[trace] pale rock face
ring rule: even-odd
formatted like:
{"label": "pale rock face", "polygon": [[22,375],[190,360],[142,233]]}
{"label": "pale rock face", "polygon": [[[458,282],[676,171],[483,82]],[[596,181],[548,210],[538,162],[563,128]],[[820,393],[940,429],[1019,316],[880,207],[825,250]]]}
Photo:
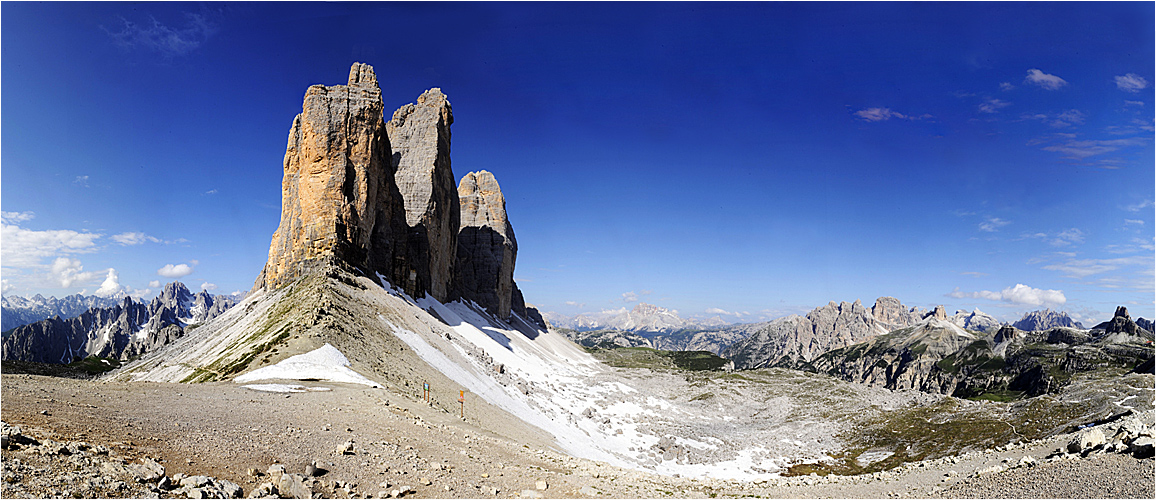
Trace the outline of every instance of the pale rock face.
{"label": "pale rock face", "polygon": [[267,263],[254,288],[285,286],[321,260],[336,259],[368,271],[378,271],[390,276],[393,247],[401,243],[390,223],[398,204],[392,177],[390,158],[392,151],[385,129],[382,100],[373,67],[355,62],[350,71],[348,85],[327,86],[315,85],[307,89],[301,113],[294,120],[289,136],[283,164],[282,213],[280,225],[273,236]]}
{"label": "pale rock face", "polygon": [[407,104],[398,109],[385,127],[392,147],[392,164],[397,185],[403,198],[409,232],[406,256],[408,266],[416,272],[416,291],[427,291],[436,299],[443,302],[452,299],[453,266],[457,258],[456,244],[460,218],[459,202],[450,160],[450,127],[453,122],[452,108],[445,95],[436,87],[422,94],[415,104]]}
{"label": "pale rock face", "polygon": [[517,251],[517,244],[512,227],[507,218],[504,197],[496,180],[490,172],[484,171],[466,173],[458,187],[461,218],[457,241],[456,288],[462,299],[472,300],[504,320],[510,317],[514,284],[513,277]]}

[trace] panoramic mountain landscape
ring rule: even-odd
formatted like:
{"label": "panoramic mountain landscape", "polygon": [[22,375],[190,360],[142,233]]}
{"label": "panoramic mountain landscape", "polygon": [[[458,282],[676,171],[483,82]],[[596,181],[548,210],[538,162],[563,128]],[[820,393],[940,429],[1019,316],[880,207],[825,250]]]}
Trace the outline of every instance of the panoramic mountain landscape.
{"label": "panoramic mountain landscape", "polygon": [[[3,4],[4,69],[3,308],[0,496],[7,498],[976,498],[1151,498],[1156,478],[1155,236],[1151,4],[476,4]],[[66,147],[44,141],[60,125],[71,139]]]}

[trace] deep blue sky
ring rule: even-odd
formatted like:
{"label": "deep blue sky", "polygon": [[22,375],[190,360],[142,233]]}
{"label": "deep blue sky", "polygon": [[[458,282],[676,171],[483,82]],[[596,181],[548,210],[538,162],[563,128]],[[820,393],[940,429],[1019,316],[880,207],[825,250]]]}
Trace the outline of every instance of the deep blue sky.
{"label": "deep blue sky", "polygon": [[1089,323],[1105,319],[1122,303],[1136,316],[1154,317],[1153,3],[679,3],[453,4],[5,3],[1,7],[3,275],[5,295],[93,293],[115,269],[117,285],[148,296],[172,276],[219,293],[248,289],[264,263],[279,218],[281,166],[288,130],[309,84],[343,84],[354,60],[375,66],[388,113],[437,85],[454,106],[452,158],[456,176],[482,168],[496,173],[520,244],[516,277],[529,302],[565,314],[629,306],[640,300],[679,310],[683,316],[731,313],[730,319],[770,318],[836,301],[895,296],[910,306],[981,309],[1005,320],[1042,307],[1066,310]]}

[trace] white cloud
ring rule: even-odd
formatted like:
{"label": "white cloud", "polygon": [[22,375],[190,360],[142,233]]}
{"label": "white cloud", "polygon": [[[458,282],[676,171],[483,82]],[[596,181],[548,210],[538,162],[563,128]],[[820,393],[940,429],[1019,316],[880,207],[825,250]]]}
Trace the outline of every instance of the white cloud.
{"label": "white cloud", "polygon": [[79,232],[70,230],[57,230],[37,231],[25,229],[15,225],[8,224],[7,220],[27,220],[29,212],[11,217],[6,216],[4,223],[0,224],[0,259],[5,267],[36,267],[41,265],[42,259],[57,256],[63,253],[88,253],[96,250],[96,240],[100,238],[100,234]]}
{"label": "white cloud", "polygon": [[1143,101],[1139,101],[1125,100],[1124,102],[1126,106],[1138,106],[1142,107],[1146,105]]}
{"label": "white cloud", "polygon": [[79,185],[83,187],[89,187],[88,181],[90,177],[86,175],[84,176],[76,176],[73,183]]}
{"label": "white cloud", "polygon": [[1055,75],[1045,73],[1038,69],[1029,69],[1024,83],[1029,83],[1037,85],[1047,90],[1056,90],[1068,84],[1065,80]]}
{"label": "white cloud", "polygon": [[99,277],[100,272],[93,272],[83,271],[83,265],[79,260],[67,257],[59,257],[53,261],[48,275],[49,279],[52,283],[57,284],[64,288],[69,288],[75,285],[80,286],[84,285]]}
{"label": "white cloud", "polygon": [[205,195],[213,195],[218,193],[218,190],[216,189],[212,189],[203,193]]}
{"label": "white cloud", "polygon": [[1000,85],[1000,89],[1004,91],[1008,91],[1013,90],[1016,88],[1014,85],[1009,82],[1001,82]]}
{"label": "white cloud", "polygon": [[218,287],[217,285],[212,283],[206,282],[205,282],[200,285],[201,290],[206,291],[213,291],[217,289]]}
{"label": "white cloud", "polygon": [[1117,86],[1120,90],[1136,93],[1148,86],[1148,81],[1139,75],[1132,73],[1125,74],[1127,75],[1113,77]]}
{"label": "white cloud", "polygon": [[626,292],[622,294],[623,302],[635,302],[639,300],[638,294],[634,292]]}
{"label": "white cloud", "polygon": [[141,232],[126,232],[111,236],[110,238],[120,244],[128,246],[142,244],[147,242],[160,243],[163,241],[158,238],[147,235]]}
{"label": "white cloud", "polygon": [[105,280],[98,289],[94,293],[94,295],[105,297],[113,296],[124,289],[119,282],[119,276],[116,270],[112,268],[110,268]]}
{"label": "white cloud", "polygon": [[1124,219],[1124,223],[1127,225],[1133,224],[1138,225],[1143,225],[1146,223],[1142,220],[1130,219]]}
{"label": "white cloud", "polygon": [[16,286],[10,284],[9,280],[5,279],[0,279],[0,294],[5,295],[9,294]]}
{"label": "white cloud", "polygon": [[979,111],[983,113],[996,113],[1000,109],[1011,105],[1012,103],[998,99],[990,98],[979,105]]}
{"label": "white cloud", "polygon": [[[175,279],[189,275],[194,271],[193,267],[187,264],[179,264],[175,265],[171,264],[166,264],[165,266],[157,270],[157,274],[166,278]],[[196,261],[192,261],[195,266]]]}
{"label": "white cloud", "polygon": [[570,306],[579,308],[583,308],[587,305],[585,303],[581,303],[574,301],[565,301],[564,304]]}
{"label": "white cloud", "polygon": [[1007,225],[1011,223],[1010,221],[1003,220],[999,218],[994,217],[986,219],[986,221],[979,224],[979,230],[986,232],[996,232],[999,228]]}
{"label": "white cloud", "polygon": [[149,281],[148,286],[151,288],[158,288],[161,286],[161,282],[158,280],[151,280],[153,281]]}
{"label": "white cloud", "polygon": [[1061,290],[1046,290],[1034,288],[1022,284],[1018,284],[1013,287],[1007,288],[999,292],[987,291],[965,292],[960,291],[958,287],[946,295],[949,297],[962,299],[967,298],[988,300],[1035,307],[1042,306],[1057,306],[1066,303],[1066,298]]}

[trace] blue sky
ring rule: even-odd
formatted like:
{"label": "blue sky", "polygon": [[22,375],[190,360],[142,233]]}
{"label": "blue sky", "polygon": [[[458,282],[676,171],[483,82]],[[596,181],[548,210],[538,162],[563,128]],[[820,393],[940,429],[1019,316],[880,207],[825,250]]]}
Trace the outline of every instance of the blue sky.
{"label": "blue sky", "polygon": [[437,85],[454,104],[453,164],[457,178],[479,168],[496,173],[520,244],[516,278],[530,303],[564,314],[631,306],[639,300],[675,309],[685,316],[718,314],[741,322],[805,311],[828,302],[894,296],[910,306],[979,309],[1006,320],[1043,307],[1068,311],[1088,323],[1107,319],[1118,304],[1148,319],[1154,315],[1153,19],[1153,3],[683,3],[451,4],[4,3],[0,8],[2,266],[4,295],[60,295],[121,287],[146,297],[171,278],[219,293],[248,290],[262,267],[279,220],[281,167],[287,133],[309,84],[343,84],[354,60],[375,66],[388,113]]}

